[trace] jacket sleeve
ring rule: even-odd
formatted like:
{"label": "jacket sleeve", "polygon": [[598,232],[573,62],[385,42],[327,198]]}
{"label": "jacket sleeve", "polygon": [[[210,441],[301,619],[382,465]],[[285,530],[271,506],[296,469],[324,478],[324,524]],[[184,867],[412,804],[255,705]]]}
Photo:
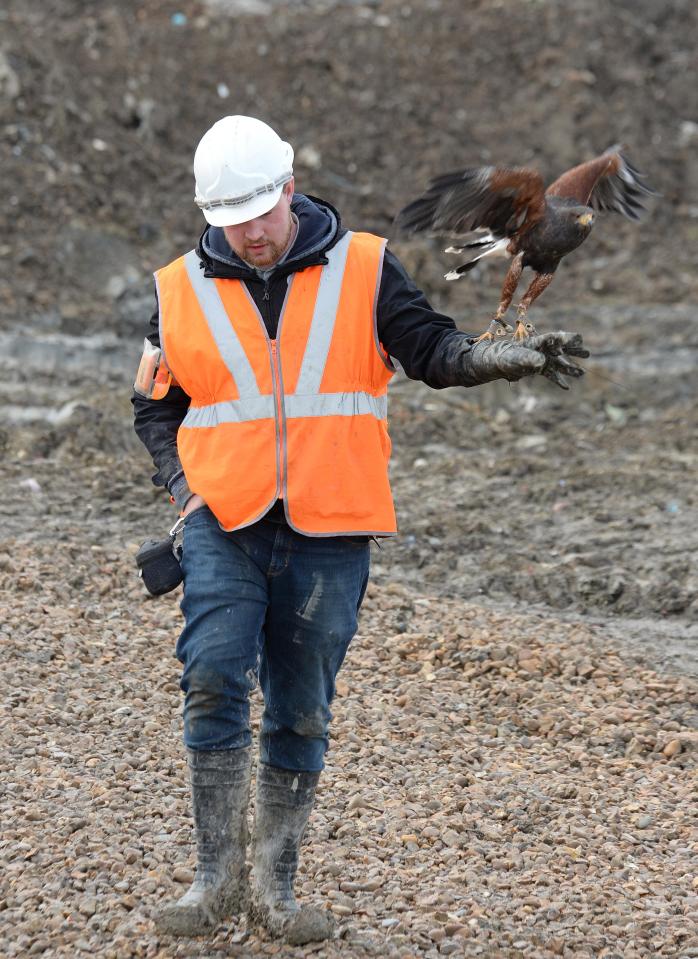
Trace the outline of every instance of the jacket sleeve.
{"label": "jacket sleeve", "polygon": [[[177,432],[190,406],[190,398],[181,387],[172,385],[165,397],[159,400],[149,400],[134,392],[131,399],[134,409],[134,429],[152,457],[157,471],[152,478],[154,485],[166,487],[180,511],[192,495],[183,472],[177,449]],[[154,346],[159,346],[159,313],[156,302],[156,309],[151,317],[148,338]]]}
{"label": "jacket sleeve", "polygon": [[421,290],[417,287],[392,251],[386,250],[377,304],[377,328],[379,340],[390,357],[397,361],[408,377],[425,382],[429,386],[438,389],[455,385],[468,386],[477,385],[464,374],[462,358],[471,348],[474,335],[459,331],[451,318],[434,310]]}

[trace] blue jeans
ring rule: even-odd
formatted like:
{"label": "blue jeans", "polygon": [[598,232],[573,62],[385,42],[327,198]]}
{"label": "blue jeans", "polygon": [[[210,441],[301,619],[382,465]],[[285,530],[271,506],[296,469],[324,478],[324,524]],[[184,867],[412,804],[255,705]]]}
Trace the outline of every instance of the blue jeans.
{"label": "blue jeans", "polygon": [[324,764],[335,679],[357,627],[357,618],[368,580],[370,550],[366,538],[308,537],[294,532],[286,523],[266,518],[243,530],[224,532],[209,509],[203,506],[186,517],[183,536],[184,595],[181,605],[186,624],[177,644],[177,656],[183,664],[181,687],[184,692],[184,743],[193,750],[228,750],[250,745],[249,694],[259,680],[265,700],[260,732],[260,759],[266,764],[297,771],[320,771]]}

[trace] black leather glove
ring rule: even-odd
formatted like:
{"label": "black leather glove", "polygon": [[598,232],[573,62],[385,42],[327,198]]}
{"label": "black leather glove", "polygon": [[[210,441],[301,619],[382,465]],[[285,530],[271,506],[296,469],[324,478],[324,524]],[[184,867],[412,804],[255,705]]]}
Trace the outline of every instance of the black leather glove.
{"label": "black leather glove", "polygon": [[481,340],[477,342],[471,341],[471,348],[461,355],[462,367],[464,378],[463,385],[471,386],[503,378],[509,381],[516,381],[525,376],[538,373],[547,377],[563,389],[570,389],[565,377],[579,378],[584,375],[584,370],[567,357],[589,357],[589,351],[584,348],[581,334],[558,331],[541,334],[534,334],[521,341]]}

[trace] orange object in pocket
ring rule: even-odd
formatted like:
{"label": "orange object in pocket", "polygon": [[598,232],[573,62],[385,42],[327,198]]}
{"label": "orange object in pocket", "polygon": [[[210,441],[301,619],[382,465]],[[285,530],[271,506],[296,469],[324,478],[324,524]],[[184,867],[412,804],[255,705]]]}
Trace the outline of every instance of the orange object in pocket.
{"label": "orange object in pocket", "polygon": [[147,399],[160,400],[166,395],[173,381],[173,377],[167,366],[161,348],[155,346],[146,338],[134,385],[135,392]]}

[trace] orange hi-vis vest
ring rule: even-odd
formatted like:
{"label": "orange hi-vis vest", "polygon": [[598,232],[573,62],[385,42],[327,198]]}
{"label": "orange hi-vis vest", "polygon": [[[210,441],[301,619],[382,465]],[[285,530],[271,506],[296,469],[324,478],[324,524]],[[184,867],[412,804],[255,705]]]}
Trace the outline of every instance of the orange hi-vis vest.
{"label": "orange hi-vis vest", "polygon": [[226,531],[246,527],[264,516],[279,497],[284,500],[287,522],[299,532],[316,536],[395,533],[397,527],[387,471],[391,446],[387,428],[387,385],[395,370],[377,337],[376,304],[386,241],[370,234],[348,232],[327,254],[328,263],[292,273],[275,340],[271,340],[259,312],[242,280],[205,278],[194,250],[155,273],[160,311],[160,338],[169,370],[192,400],[178,433],[178,452],[189,488],[203,498]]}

